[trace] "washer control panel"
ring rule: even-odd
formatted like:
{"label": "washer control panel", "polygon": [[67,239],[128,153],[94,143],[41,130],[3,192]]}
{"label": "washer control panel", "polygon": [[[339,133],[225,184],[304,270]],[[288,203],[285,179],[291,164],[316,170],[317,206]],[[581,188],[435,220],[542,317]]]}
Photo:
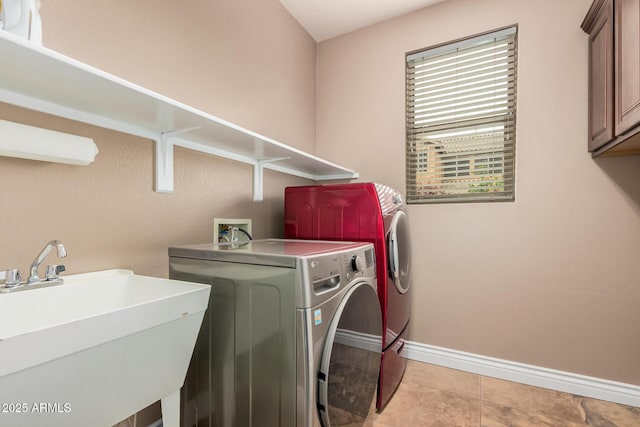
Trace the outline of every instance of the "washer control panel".
{"label": "washer control panel", "polygon": [[367,277],[375,279],[375,259],[373,245],[369,244],[356,249],[328,254],[324,254],[320,256],[307,258],[306,267],[308,276],[311,280],[313,295],[318,296],[332,294],[340,289],[347,284],[360,277]]}

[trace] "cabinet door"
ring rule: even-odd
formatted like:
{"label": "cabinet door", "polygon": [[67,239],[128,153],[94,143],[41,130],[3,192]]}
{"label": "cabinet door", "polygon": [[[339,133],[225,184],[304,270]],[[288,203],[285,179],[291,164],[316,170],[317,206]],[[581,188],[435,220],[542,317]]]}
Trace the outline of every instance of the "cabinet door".
{"label": "cabinet door", "polygon": [[613,90],[613,9],[611,0],[607,0],[599,11],[589,37],[589,151],[593,151],[613,139],[613,103],[614,99]]}
{"label": "cabinet door", "polygon": [[640,0],[616,0],[615,5],[615,31],[616,43],[615,56],[616,72],[615,76],[616,94],[616,105],[615,122],[616,135],[621,134],[640,123]]}

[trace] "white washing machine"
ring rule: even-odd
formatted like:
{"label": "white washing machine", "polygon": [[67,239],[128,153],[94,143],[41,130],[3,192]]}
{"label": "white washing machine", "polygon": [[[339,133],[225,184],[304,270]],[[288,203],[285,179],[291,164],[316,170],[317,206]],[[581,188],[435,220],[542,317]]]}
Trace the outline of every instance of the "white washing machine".
{"label": "white washing machine", "polygon": [[275,426],[359,426],[366,422],[373,409],[382,349],[382,319],[376,289],[376,268],[373,244],[363,243],[267,239],[240,245],[223,244],[174,247],[169,249],[170,278],[212,285],[210,301],[182,392],[182,426]]}

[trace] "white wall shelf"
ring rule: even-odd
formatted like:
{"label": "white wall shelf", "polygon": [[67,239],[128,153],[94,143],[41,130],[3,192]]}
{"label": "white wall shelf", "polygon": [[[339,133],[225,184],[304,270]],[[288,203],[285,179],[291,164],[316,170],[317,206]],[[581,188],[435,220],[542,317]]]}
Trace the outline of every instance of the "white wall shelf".
{"label": "white wall shelf", "polygon": [[253,168],[253,198],[257,201],[262,200],[263,168],[269,169],[313,180],[353,179],[358,177],[358,173],[233,124],[53,51],[0,30],[0,101],[10,104],[154,140],[156,144],[156,192],[173,193],[173,146],[179,146],[250,164]]}

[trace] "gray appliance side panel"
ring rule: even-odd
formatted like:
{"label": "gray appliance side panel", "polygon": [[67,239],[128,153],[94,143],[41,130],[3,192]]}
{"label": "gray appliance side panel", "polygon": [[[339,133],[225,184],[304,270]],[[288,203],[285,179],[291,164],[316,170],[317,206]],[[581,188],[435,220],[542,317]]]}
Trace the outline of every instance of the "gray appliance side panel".
{"label": "gray appliance side panel", "polygon": [[170,278],[212,285],[207,317],[203,323],[182,392],[183,426],[251,426],[255,427],[267,425],[295,426],[296,406],[296,324],[295,293],[297,276],[295,269],[173,257],[169,257]]}
{"label": "gray appliance side panel", "polygon": [[[235,401],[233,391],[228,393],[229,389],[233,390],[235,366],[235,339],[234,335],[235,315],[235,286],[232,280],[207,275],[206,266],[197,264],[192,260],[187,260],[170,258],[169,278],[212,285],[209,304],[204,317],[181,393],[181,426],[192,427],[234,426]],[[219,327],[215,325],[225,325],[228,327]]]}

